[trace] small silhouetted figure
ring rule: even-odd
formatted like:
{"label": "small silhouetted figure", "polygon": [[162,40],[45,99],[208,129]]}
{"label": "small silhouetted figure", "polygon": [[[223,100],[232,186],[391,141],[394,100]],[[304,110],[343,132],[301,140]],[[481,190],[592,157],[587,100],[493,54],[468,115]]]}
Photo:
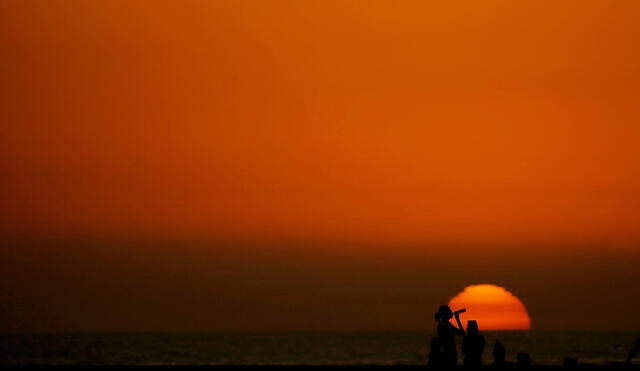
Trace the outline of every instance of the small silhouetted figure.
{"label": "small silhouetted figure", "polygon": [[439,337],[434,337],[431,341],[430,346],[430,350],[428,358],[428,366],[433,367],[441,367],[443,364],[443,359],[441,342]]}
{"label": "small silhouetted figure", "polygon": [[471,367],[478,367],[482,366],[482,355],[485,345],[485,340],[484,336],[479,334],[478,326],[476,321],[470,320],[467,325],[467,334],[464,338],[462,344],[462,352],[464,356],[463,365]]}
{"label": "small silhouetted figure", "polygon": [[517,359],[516,366],[520,368],[529,368],[531,365],[531,359],[529,354],[524,352],[519,352],[517,355]]}
{"label": "small silhouetted figure", "polygon": [[493,365],[501,367],[504,366],[505,362],[506,354],[506,350],[504,346],[496,339],[492,354],[494,361]]}
{"label": "small silhouetted figure", "polygon": [[574,358],[567,356],[566,356],[563,361],[563,367],[568,368],[573,368],[578,367],[578,358]]}
{"label": "small silhouetted figure", "polygon": [[638,337],[635,344],[631,349],[627,358],[626,363],[630,363],[640,350],[640,337]]}
{"label": "small silhouetted figure", "polygon": [[443,304],[435,315],[435,319],[438,323],[437,327],[437,331],[442,348],[442,365],[448,367],[457,365],[457,353],[455,341],[455,335],[463,336],[465,333],[459,318],[459,314],[455,313],[455,317],[458,325],[458,329],[448,321],[454,316],[454,314],[449,306]]}

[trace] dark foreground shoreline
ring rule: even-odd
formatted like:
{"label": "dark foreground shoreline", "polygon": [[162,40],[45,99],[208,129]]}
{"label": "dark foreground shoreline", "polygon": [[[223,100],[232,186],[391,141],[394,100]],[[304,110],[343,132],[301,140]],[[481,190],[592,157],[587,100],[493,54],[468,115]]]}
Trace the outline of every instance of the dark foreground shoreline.
{"label": "dark foreground shoreline", "polygon": [[[186,365],[67,365],[63,364],[55,365],[39,365],[35,364],[31,365],[23,364],[25,365],[2,365],[1,367],[5,369],[38,369],[47,370],[70,369],[78,371],[83,369],[116,370],[126,369],[131,370],[174,370],[179,369],[192,370],[215,369],[226,368],[237,370],[286,370],[305,369],[322,370],[326,369],[359,370],[366,370],[370,369],[383,370],[395,369],[410,370],[437,370],[442,369],[419,365],[306,365],[302,364],[296,365],[196,365],[192,366]],[[573,367],[535,365],[525,368],[518,367],[514,365],[508,365],[503,367],[485,366],[475,369],[484,370],[520,370],[524,369],[531,370],[576,369],[590,369],[603,370],[608,369],[621,370],[640,371],[640,365],[629,365],[621,363],[615,363],[608,365],[584,364]],[[469,368],[459,366],[452,368],[441,368],[446,369],[469,370]]]}

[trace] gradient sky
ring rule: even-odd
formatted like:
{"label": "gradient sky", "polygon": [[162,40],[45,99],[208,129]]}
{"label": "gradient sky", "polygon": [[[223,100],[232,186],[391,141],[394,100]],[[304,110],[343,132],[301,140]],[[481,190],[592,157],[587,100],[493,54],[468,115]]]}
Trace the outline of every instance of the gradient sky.
{"label": "gradient sky", "polygon": [[640,1],[625,1],[255,1],[43,1],[0,1],[0,237],[0,331],[432,329],[432,312],[469,284],[494,283],[505,287],[525,302],[535,329],[640,329],[637,307],[640,303],[640,104]]}

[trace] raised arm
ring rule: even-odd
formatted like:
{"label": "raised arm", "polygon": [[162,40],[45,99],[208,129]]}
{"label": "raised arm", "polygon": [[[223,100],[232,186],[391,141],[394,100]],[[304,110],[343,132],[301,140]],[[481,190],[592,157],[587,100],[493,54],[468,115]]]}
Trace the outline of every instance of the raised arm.
{"label": "raised arm", "polygon": [[465,332],[458,313],[454,313],[455,317],[458,327],[455,332],[459,335],[464,336],[465,334]]}

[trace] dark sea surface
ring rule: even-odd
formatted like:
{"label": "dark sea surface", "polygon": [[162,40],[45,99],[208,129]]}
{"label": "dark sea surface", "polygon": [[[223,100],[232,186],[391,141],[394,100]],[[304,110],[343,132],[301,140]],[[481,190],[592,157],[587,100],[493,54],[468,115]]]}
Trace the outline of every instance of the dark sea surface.
{"label": "dark sea surface", "polygon": [[[0,335],[0,365],[33,364],[130,365],[372,365],[416,365],[425,364],[428,351],[428,345],[433,333],[423,332],[329,332],[325,333],[93,333],[71,334],[22,334]],[[607,364],[616,361],[624,361],[630,348],[639,334],[632,332],[561,332],[514,331],[510,332],[483,332],[488,341],[484,354],[485,364],[490,362],[491,352],[496,337],[507,347],[507,361],[514,361],[517,353],[524,351],[530,354],[534,364],[561,365],[565,355],[579,358],[581,363]],[[458,338],[458,348],[461,342]]]}

